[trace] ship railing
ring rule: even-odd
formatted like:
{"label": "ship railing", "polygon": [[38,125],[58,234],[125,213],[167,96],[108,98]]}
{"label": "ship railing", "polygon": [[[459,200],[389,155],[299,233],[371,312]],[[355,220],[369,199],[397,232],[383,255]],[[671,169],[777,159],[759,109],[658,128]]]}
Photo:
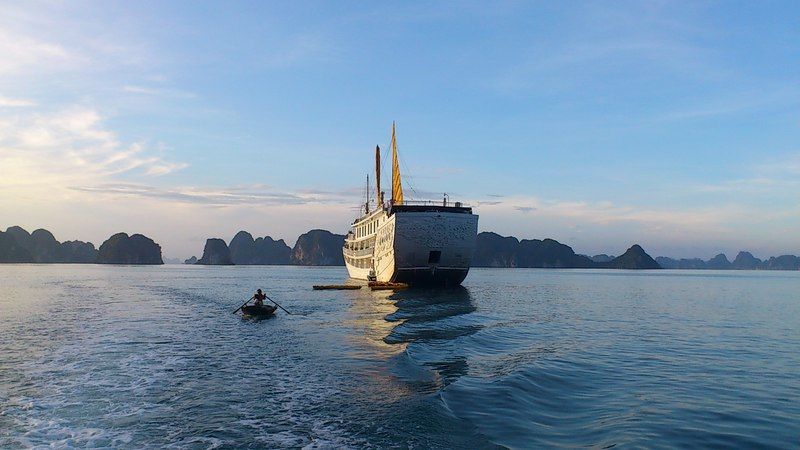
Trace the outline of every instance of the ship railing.
{"label": "ship railing", "polygon": [[350,249],[346,249],[346,252],[347,256],[354,257],[358,257],[369,256],[373,255],[373,248],[366,248],[368,249],[354,250]]}
{"label": "ship railing", "polygon": [[444,200],[404,200],[402,205],[419,206],[433,206],[456,207],[467,207],[471,206],[462,202],[453,202],[448,199]]}

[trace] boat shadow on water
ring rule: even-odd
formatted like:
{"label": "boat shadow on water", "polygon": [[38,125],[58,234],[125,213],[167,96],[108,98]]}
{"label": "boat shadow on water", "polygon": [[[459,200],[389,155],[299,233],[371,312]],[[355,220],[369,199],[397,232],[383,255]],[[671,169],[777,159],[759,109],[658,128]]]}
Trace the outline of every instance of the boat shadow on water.
{"label": "boat shadow on water", "polygon": [[262,316],[256,315],[247,315],[245,314],[241,316],[241,320],[249,322],[258,322],[267,321],[271,320],[275,318],[275,315]]}
{"label": "boat shadow on water", "polygon": [[405,355],[415,363],[433,370],[438,374],[445,386],[468,372],[467,358],[459,353],[457,341],[480,331],[484,327],[469,315],[477,310],[470,292],[465,288],[460,286],[452,289],[414,289],[395,292],[388,298],[395,303],[397,310],[386,316],[385,320],[396,324],[383,340],[388,344],[400,345],[405,344],[414,346],[412,353],[407,346]]}

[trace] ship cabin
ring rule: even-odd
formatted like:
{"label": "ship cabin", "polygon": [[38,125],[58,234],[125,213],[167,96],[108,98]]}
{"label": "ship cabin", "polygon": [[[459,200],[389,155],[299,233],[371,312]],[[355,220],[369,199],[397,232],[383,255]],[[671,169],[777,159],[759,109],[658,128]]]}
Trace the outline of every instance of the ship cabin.
{"label": "ship cabin", "polygon": [[373,257],[376,240],[377,231],[381,223],[385,221],[387,217],[386,213],[382,208],[378,208],[354,221],[345,239],[344,248],[344,257],[347,264],[357,268],[368,270],[373,269]]}

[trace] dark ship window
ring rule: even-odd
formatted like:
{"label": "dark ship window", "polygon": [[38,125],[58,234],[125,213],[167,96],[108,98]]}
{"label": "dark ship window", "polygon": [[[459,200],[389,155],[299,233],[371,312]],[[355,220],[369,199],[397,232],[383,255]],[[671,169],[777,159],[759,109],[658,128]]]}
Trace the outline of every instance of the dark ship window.
{"label": "dark ship window", "polygon": [[440,262],[441,256],[441,251],[430,251],[429,254],[428,263],[431,264],[435,264]]}

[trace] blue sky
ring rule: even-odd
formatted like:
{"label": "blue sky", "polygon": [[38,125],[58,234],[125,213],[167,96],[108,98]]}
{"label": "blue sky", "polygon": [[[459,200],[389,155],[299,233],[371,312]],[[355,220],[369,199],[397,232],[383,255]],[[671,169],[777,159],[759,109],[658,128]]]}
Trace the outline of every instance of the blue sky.
{"label": "blue sky", "polygon": [[250,2],[8,2],[0,8],[0,172],[0,228],[15,224],[52,229],[58,239],[102,240],[116,231],[143,232],[161,242],[166,256],[186,257],[200,252],[205,237],[230,238],[239,228],[292,241],[312,226],[343,232],[353,217],[375,145],[388,146],[392,120],[396,121],[406,179],[421,197],[445,191],[476,206],[481,229],[530,238],[553,237],[584,253],[620,253],[636,242],[654,255],[706,257],[746,249],[759,256],[800,252],[800,57],[800,6],[793,2]]}

